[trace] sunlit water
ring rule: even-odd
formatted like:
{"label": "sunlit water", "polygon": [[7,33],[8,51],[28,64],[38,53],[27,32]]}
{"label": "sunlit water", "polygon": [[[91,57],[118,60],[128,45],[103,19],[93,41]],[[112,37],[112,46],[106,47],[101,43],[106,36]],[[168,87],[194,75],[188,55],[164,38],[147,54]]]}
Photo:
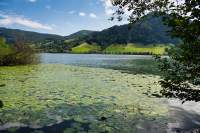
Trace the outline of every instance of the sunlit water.
{"label": "sunlit water", "polygon": [[[92,133],[96,132],[143,133],[190,132],[200,127],[200,104],[189,101],[182,105],[180,101],[174,100],[159,99],[146,94],[159,91],[160,87],[157,82],[160,74],[157,68],[154,60],[151,56],[119,55],[97,55],[91,54],[87,55],[69,54],[41,54],[41,65],[31,66],[7,67],[0,67],[0,86],[0,99],[4,99],[5,105],[2,111],[0,109],[0,133],[8,133],[12,132],[23,133],[63,133],[87,132]],[[22,127],[20,128],[8,128],[10,127]]]}
{"label": "sunlit water", "polygon": [[156,63],[153,57],[148,55],[113,55],[93,54],[51,54],[45,53],[47,54],[41,54],[41,61],[42,63],[46,63],[55,64],[55,63],[60,64],[73,65],[80,66],[84,66],[102,68],[107,68],[117,70],[122,70],[120,71],[136,74],[159,74],[158,70],[156,66]]}

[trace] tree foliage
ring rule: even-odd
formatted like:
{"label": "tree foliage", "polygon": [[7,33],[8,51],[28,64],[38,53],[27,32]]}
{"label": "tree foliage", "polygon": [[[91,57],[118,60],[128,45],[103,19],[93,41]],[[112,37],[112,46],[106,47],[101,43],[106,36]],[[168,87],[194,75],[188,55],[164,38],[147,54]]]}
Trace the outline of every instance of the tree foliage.
{"label": "tree foliage", "polygon": [[16,43],[11,45],[7,44],[4,38],[0,38],[0,66],[4,66],[17,65],[23,65],[36,63],[38,62],[38,58],[34,50],[31,46],[27,45],[21,41],[20,40],[16,41]]}
{"label": "tree foliage", "polygon": [[131,13],[128,19],[130,23],[134,23],[149,13],[153,12],[155,16],[163,16],[163,20],[165,24],[171,27],[171,29],[169,32],[171,36],[179,38],[183,41],[181,44],[169,50],[169,58],[164,58],[158,57],[157,59],[160,63],[160,70],[164,73],[163,78],[160,82],[163,88],[161,92],[164,96],[169,97],[175,97],[180,99],[184,101],[189,100],[196,101],[200,101],[200,0],[175,0],[177,1],[170,0],[111,0],[114,6],[118,7],[116,11],[113,15],[112,20],[116,18],[120,21],[123,17],[126,11]]}

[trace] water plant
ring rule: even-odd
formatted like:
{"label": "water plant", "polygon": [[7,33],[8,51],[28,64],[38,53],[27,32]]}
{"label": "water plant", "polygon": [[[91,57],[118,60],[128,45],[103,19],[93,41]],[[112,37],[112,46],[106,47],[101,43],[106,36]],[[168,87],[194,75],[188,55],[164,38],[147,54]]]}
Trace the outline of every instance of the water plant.
{"label": "water plant", "polygon": [[41,128],[41,127],[54,125],[62,122],[66,120],[75,120],[74,124],[78,124],[66,129],[65,133],[74,130],[83,131],[81,124],[89,123],[89,127],[85,129],[89,132],[132,132],[141,130],[142,131],[146,130],[146,126],[152,125],[152,131],[156,124],[158,129],[163,131],[168,127],[166,126],[168,108],[163,103],[150,96],[144,94],[148,90],[154,92],[160,90],[160,86],[155,83],[159,80],[159,76],[141,75],[143,74],[134,75],[126,73],[119,72],[121,71],[98,68],[79,67],[63,65],[44,65],[39,65],[18,66],[6,67],[0,67],[0,81],[7,85],[0,88],[0,96],[5,102],[4,108],[0,109],[0,117],[3,121],[0,125],[0,130],[3,130],[14,127],[22,127],[27,126],[36,130]]}

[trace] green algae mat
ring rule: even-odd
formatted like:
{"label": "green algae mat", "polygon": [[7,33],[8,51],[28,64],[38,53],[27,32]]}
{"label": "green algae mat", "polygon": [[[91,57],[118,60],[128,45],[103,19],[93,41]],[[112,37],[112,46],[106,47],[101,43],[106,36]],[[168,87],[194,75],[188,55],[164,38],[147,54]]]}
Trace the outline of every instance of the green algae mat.
{"label": "green algae mat", "polygon": [[[10,67],[0,67],[0,99],[3,100],[4,106],[0,111],[0,132],[16,132],[23,127],[29,127],[31,132],[37,132],[42,133],[46,131],[41,129],[44,127],[51,127],[57,124],[59,128],[63,128],[62,133],[84,132],[95,133],[95,132],[122,133],[147,132],[164,132],[167,127],[168,115],[168,107],[161,100],[145,95],[151,92],[157,92],[161,89],[157,82],[160,77],[151,75],[137,75],[122,73],[119,71],[100,68],[93,68],[72,66],[53,64],[43,64],[39,65]],[[63,127],[63,121],[69,124]],[[60,123],[62,126],[59,127]]]}

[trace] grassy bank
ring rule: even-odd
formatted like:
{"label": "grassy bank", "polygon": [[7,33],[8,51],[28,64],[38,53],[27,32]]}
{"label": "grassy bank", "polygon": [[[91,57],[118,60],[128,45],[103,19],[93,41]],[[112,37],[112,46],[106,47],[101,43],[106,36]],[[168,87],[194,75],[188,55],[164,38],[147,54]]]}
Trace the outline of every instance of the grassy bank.
{"label": "grassy bank", "polygon": [[157,54],[162,55],[166,54],[166,49],[170,47],[166,45],[161,45],[161,44],[145,46],[141,45],[131,44],[124,45],[116,44],[111,45],[108,47],[103,49],[99,46],[91,44],[85,43],[83,43],[76,47],[72,48],[71,53],[78,53],[82,54],[95,53],[112,54],[133,54],[148,55],[152,55]]}
{"label": "grassy bank", "polygon": [[126,45],[112,45],[108,47],[104,50],[105,53],[112,54],[139,54],[150,55],[155,54],[164,55],[166,52],[166,48],[168,48],[168,46],[162,45],[152,45],[148,46],[136,45],[132,44],[128,44]]}

